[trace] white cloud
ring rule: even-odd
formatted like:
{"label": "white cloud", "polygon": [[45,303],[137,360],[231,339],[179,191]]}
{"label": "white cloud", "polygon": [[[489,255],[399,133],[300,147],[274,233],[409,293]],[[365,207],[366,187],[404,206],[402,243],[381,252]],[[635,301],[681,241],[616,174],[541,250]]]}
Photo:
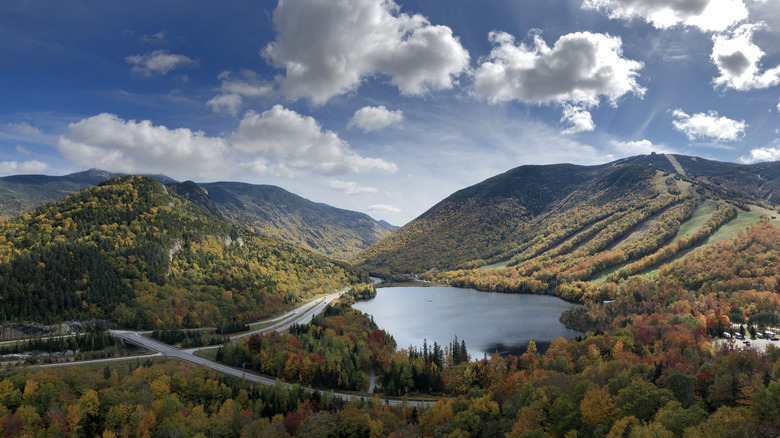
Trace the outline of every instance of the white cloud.
{"label": "white cloud", "polygon": [[777,105],[777,111],[780,112],[780,100]]}
{"label": "white cloud", "polygon": [[620,38],[608,35],[581,32],[564,35],[550,48],[544,41],[539,33],[533,33],[533,45],[516,44],[513,36],[503,32],[491,32],[489,37],[494,46],[490,54],[475,72],[475,94],[493,103],[515,100],[528,103],[567,103],[585,107],[598,105],[602,95],[615,105],[618,99],[629,92],[642,97],[645,90],[636,81],[643,63],[623,58]]}
{"label": "white cloud", "polygon": [[378,191],[375,187],[367,186],[359,186],[357,182],[351,181],[330,180],[328,183],[329,187],[335,190],[343,193],[347,195],[352,195],[366,193],[377,193]]}
{"label": "white cloud", "polygon": [[598,10],[605,13],[612,19],[631,19],[640,18],[657,28],[664,29],[678,25],[682,25],[696,27],[703,31],[723,31],[748,17],[748,10],[743,0],[584,0],[582,5],[584,9]]}
{"label": "white cloud", "polygon": [[403,119],[403,112],[400,110],[392,111],[383,106],[375,107],[367,106],[356,111],[347,126],[348,128],[355,127],[366,132],[378,130],[394,124],[400,123]]}
{"label": "white cloud", "polygon": [[761,72],[761,59],[765,54],[752,40],[754,31],[767,27],[762,24],[746,24],[739,27],[730,33],[713,36],[713,49],[710,57],[719,70],[720,76],[713,80],[715,85],[745,91],[755,88],[767,88],[780,83],[780,65]]}
{"label": "white cloud", "polygon": [[[154,126],[151,121],[124,120],[115,115],[104,113],[69,124],[67,132],[58,139],[57,146],[62,155],[75,163],[87,167],[96,167],[110,171],[126,173],[164,173],[174,177],[201,178],[234,177],[241,173],[295,177],[309,174],[338,175],[350,173],[381,172],[393,173],[399,170],[395,164],[379,158],[365,158],[354,151],[332,131],[322,129],[316,120],[278,105],[261,114],[249,110],[243,117],[236,131],[223,137],[211,137],[200,131],[193,131],[186,128],[170,129],[165,126]],[[354,190],[367,190],[356,186]]]}
{"label": "white cloud", "polygon": [[140,172],[186,175],[193,177],[211,177],[225,173],[225,157],[229,148],[225,140],[221,138],[207,137],[205,133],[184,128],[170,129],[164,126],[155,126],[148,120],[137,122],[133,120],[126,121],[112,114],[103,113],[69,125],[67,133],[59,138],[58,147],[61,154],[72,161],[86,167],[95,167],[110,171],[127,173]]}
{"label": "white cloud", "polygon": [[243,103],[244,98],[258,98],[270,96],[274,93],[274,89],[272,85],[258,79],[257,75],[254,71],[247,69],[240,70],[240,78],[234,78],[229,70],[221,73],[218,78],[222,80],[219,94],[207,102],[207,105],[211,107],[213,111],[230,113],[234,116],[237,115]]}
{"label": "white cloud", "polygon": [[385,204],[373,204],[368,207],[368,210],[372,212],[379,213],[389,214],[390,213],[399,213],[403,211],[399,208]]}
{"label": "white cloud", "polygon": [[245,114],[231,140],[235,150],[248,154],[258,155],[272,159],[284,164],[285,168],[302,170],[307,169],[316,173],[333,175],[354,172],[368,172],[372,171],[393,172],[397,171],[396,165],[381,159],[362,157],[350,149],[348,144],[339,138],[337,134],[328,130],[324,131],[314,118],[301,115],[280,105],[276,105],[271,109],[260,114],[250,110]]}
{"label": "white cloud", "polygon": [[30,154],[30,151],[24,147],[20,145],[17,145],[15,148],[16,151],[21,154],[28,155]]}
{"label": "white cloud", "polygon": [[355,91],[363,79],[379,74],[389,76],[390,82],[406,95],[420,95],[432,90],[453,88],[454,79],[468,68],[469,56],[448,26],[433,25],[423,16],[400,13],[400,7],[391,0],[287,0],[279,2],[272,18],[278,35],[276,41],[265,47],[261,54],[274,66],[285,70],[285,74],[280,80],[283,93],[293,99],[304,98],[319,106],[335,96]]}
{"label": "white cloud", "polygon": [[143,43],[153,44],[163,44],[167,42],[167,31],[161,31],[154,34],[148,35],[150,34],[145,34],[139,38]]}
{"label": "white cloud", "polygon": [[0,174],[6,175],[19,174],[35,174],[43,172],[49,168],[49,164],[35,160],[21,162],[15,161],[4,161],[0,162]]}
{"label": "white cloud", "polygon": [[237,115],[241,107],[243,100],[241,96],[236,94],[220,94],[206,102],[206,105],[210,106],[214,112],[221,112],[228,113],[234,116]]}
{"label": "white cloud", "polygon": [[615,150],[624,156],[645,155],[653,153],[673,153],[673,151],[664,145],[657,145],[648,140],[644,139],[643,140],[623,142],[621,141],[613,141],[612,144]]}
{"label": "white cloud", "polygon": [[265,97],[273,94],[273,87],[269,84],[260,80],[254,71],[247,69],[243,69],[239,71],[240,78],[234,78],[232,74],[228,71],[223,72],[217,77],[222,80],[221,91],[227,94],[235,94],[247,97]]}
{"label": "white cloud", "polygon": [[178,54],[172,54],[162,50],[158,50],[153,52],[142,55],[136,55],[128,56],[124,59],[127,63],[132,65],[132,71],[143,74],[148,77],[155,73],[157,74],[164,75],[177,68],[196,67],[198,62],[184,55]]}
{"label": "white cloud", "polygon": [[739,161],[746,164],[770,161],[776,161],[780,160],[780,140],[775,140],[773,147],[767,147],[752,149],[749,155],[740,157]]}
{"label": "white cloud", "polygon": [[8,123],[7,126],[13,130],[17,132],[25,135],[34,136],[41,134],[40,129],[29,124],[25,122],[21,122],[19,123]]}
{"label": "white cloud", "polygon": [[740,139],[744,134],[745,128],[748,126],[744,120],[739,121],[720,116],[716,111],[710,111],[706,113],[698,113],[693,115],[689,115],[679,109],[675,109],[672,113],[676,120],[673,121],[674,128],[683,133],[692,141],[698,138],[707,137],[712,138],[717,141],[734,141]]}
{"label": "white cloud", "polygon": [[588,131],[592,131],[595,129],[595,125],[592,119],[590,112],[578,107],[568,105],[564,107],[563,116],[561,122],[569,123],[569,127],[561,132],[565,134],[570,134]]}

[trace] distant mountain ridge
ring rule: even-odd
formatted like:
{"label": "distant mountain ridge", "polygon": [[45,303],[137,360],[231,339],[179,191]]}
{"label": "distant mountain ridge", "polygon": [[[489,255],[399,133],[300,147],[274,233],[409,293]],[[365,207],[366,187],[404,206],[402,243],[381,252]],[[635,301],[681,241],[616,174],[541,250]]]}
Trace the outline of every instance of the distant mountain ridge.
{"label": "distant mountain ridge", "polygon": [[257,185],[233,182],[200,183],[224,216],[233,222],[251,229],[261,234],[277,238],[340,260],[349,260],[363,250],[393,232],[392,226],[387,226],[362,213],[337,208],[308,200],[276,186],[266,185]]}
{"label": "distant mountain ridge", "polygon": [[[198,184],[191,181],[180,182],[164,175],[145,175],[168,186],[174,192],[205,209],[217,218],[226,219],[265,235],[279,239],[339,260],[351,259],[364,249],[386,236],[396,228],[391,225],[378,222],[366,214],[342,209],[310,201],[276,186],[225,182]],[[49,202],[55,201],[89,187],[96,186],[102,181],[122,175],[95,169],[62,176],[32,175],[14,175],[0,178],[0,220],[11,218]]]}

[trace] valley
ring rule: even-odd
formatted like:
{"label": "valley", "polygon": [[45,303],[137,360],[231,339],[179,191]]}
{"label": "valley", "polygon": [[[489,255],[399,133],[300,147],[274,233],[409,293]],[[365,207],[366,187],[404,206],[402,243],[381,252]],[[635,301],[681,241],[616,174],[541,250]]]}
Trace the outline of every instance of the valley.
{"label": "valley", "polygon": [[[114,337],[160,354],[83,361],[84,376],[100,374],[100,385],[79,380],[71,369],[7,367],[0,376],[0,412],[4,430],[132,435],[119,419],[149,425],[149,431],[186,430],[185,419],[197,412],[215,426],[221,416],[232,419],[225,435],[276,429],[293,436],[306,436],[299,425],[321,420],[333,428],[383,431],[379,435],[470,436],[639,436],[656,431],[662,436],[772,435],[776,422],[780,349],[768,341],[761,352],[719,339],[726,332],[754,332],[780,325],[780,231],[773,188],[776,163],[748,166],[714,162],[677,155],[649,155],[593,166],[523,166],[454,193],[414,220],[358,253],[339,250],[337,243],[350,239],[306,215],[327,217],[325,212],[292,206],[285,192],[237,184],[162,183],[149,177],[119,175],[0,223],[0,311],[4,322],[58,323],[67,319],[112,321]],[[270,205],[287,208],[302,221],[285,229],[309,230],[306,242],[279,236],[283,228],[264,228],[259,198]],[[150,330],[198,343],[217,332],[223,333],[219,345],[178,348],[138,334],[138,330]],[[369,275],[429,287],[376,288]],[[112,356],[100,343],[88,356]],[[319,244],[330,249],[330,258],[314,252]],[[366,225],[356,214],[351,228]],[[210,349],[207,359],[192,355]]]}

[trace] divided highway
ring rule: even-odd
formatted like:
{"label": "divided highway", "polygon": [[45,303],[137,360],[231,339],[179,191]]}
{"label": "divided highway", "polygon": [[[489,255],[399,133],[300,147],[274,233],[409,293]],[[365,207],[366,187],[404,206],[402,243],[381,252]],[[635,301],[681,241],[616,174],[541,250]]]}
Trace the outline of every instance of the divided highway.
{"label": "divided highway", "polygon": [[[254,382],[270,385],[276,384],[277,380],[232,367],[200,357],[193,354],[199,349],[179,349],[150,338],[142,336],[140,332],[120,330],[112,330],[111,334],[122,341],[154,351],[159,355],[187,361],[227,374]],[[305,324],[310,322],[314,316],[322,312],[331,303],[348,290],[346,289],[309,303],[270,321],[276,323],[271,326],[248,333],[231,337],[232,340],[254,334],[285,330],[293,324]],[[354,399],[365,399],[373,396],[369,394],[358,394],[334,391],[333,395],[338,398],[347,401]],[[409,400],[405,403],[409,406],[423,407],[432,405],[434,401]],[[384,398],[385,402],[392,406],[400,406],[404,402],[400,399]],[[292,384],[284,382],[285,385],[292,386]],[[378,282],[375,278],[374,285]]]}

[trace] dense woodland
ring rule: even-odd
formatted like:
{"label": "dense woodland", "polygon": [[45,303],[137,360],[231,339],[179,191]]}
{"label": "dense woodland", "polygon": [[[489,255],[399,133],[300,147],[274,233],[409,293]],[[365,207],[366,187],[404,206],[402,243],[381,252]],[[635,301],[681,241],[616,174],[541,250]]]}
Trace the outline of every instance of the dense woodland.
{"label": "dense woodland", "polygon": [[[378,398],[348,404],[296,387],[252,385],[178,362],[132,361],[104,367],[58,370],[7,370],[0,374],[0,433],[9,436],[221,436],[652,437],[780,436],[780,345],[769,342],[764,353],[718,338],[725,330],[752,333],[780,326],[780,229],[766,217],[728,240],[702,245],[720,229],[733,222],[763,189],[734,194],[752,180],[731,184],[728,175],[743,175],[745,167],[720,168],[706,160],[691,164],[691,178],[631,162],[594,167],[565,166],[572,178],[562,183],[546,166],[531,166],[458,193],[367,256],[362,265],[379,273],[427,271],[422,278],[489,291],[551,294],[584,304],[566,311],[561,320],[584,334],[575,340],[557,339],[542,353],[532,341],[523,355],[472,360],[463,341],[398,350],[391,336],[347,304],[376,294],[372,286],[354,286],[339,306],[330,307],[309,324],[228,344],[218,350],[218,360],[308,386],[364,391],[374,370],[379,394],[402,397],[443,396],[430,409],[388,408]],[[125,176],[0,225],[0,311],[3,318],[54,320],[65,318],[112,317],[130,326],[163,328],[156,334],[178,343],[182,327],[212,324],[227,328],[280,309],[315,293],[367,278],[359,272],[228,225],[145,178]],[[423,246],[440,227],[447,230],[433,248]],[[419,250],[397,255],[409,245],[423,245]],[[470,226],[489,233],[465,235]],[[441,249],[441,265],[429,261]],[[493,212],[487,220],[476,214],[487,209]],[[446,243],[459,238],[463,248]],[[699,174],[719,183],[697,180]]]}
{"label": "dense woodland", "polygon": [[[249,386],[178,362],[139,368],[135,362],[116,365],[116,370],[48,370],[7,372],[0,384],[1,425],[5,434],[72,434],[76,436],[154,436],[161,435],[250,436],[262,432],[279,436],[561,436],[700,437],[719,436],[776,436],[780,431],[780,349],[770,345],[764,355],[736,344],[714,347],[711,334],[730,328],[733,321],[761,321],[780,312],[776,265],[780,250],[780,230],[765,219],[735,239],[713,245],[661,270],[654,281],[635,276],[621,283],[613,303],[591,303],[569,312],[570,324],[597,327],[578,340],[556,339],[542,355],[531,345],[520,357],[495,357],[474,361],[463,360],[457,340],[442,350],[432,347],[423,352],[402,350],[382,359],[392,364],[405,355],[409,364],[419,363],[434,370],[426,385],[440,378],[442,387],[454,398],[444,398],[428,409],[388,408],[376,403],[342,405],[327,396],[309,396],[299,389],[288,390],[280,386]],[[329,325],[341,318],[354,321],[344,325],[372,327],[369,319],[344,309],[334,309],[314,325],[294,329],[298,340],[325,327],[321,339],[335,339],[339,328]],[[400,372],[411,380],[425,380],[422,375]],[[291,337],[281,345],[295,344]]]}
{"label": "dense woodland", "polygon": [[389,272],[418,273],[432,269],[447,270],[509,259],[517,255],[546,249],[586,228],[618,213],[622,216],[626,209],[635,210],[659,194],[652,184],[657,171],[648,167],[632,166],[591,166],[558,165],[554,166],[523,166],[453,194],[416,219],[365,251],[355,261],[373,273],[386,276]]}
{"label": "dense woodland", "polygon": [[206,213],[199,207],[168,193],[160,183],[146,177],[119,177],[0,224],[0,320],[27,321],[52,322],[67,319],[112,318],[132,328],[195,327],[233,321],[257,320],[321,292],[330,291],[361,278],[357,271],[304,250],[240,229]]}
{"label": "dense woodland", "polygon": [[350,307],[327,307],[322,314],[315,316],[310,324],[293,326],[285,333],[274,332],[264,335],[255,335],[221,347],[216,360],[240,367],[245,367],[260,373],[320,388],[338,388],[365,392],[369,385],[369,368],[372,363],[384,363],[396,348],[395,343],[389,335],[379,328],[365,315]]}
{"label": "dense woodland", "polygon": [[223,182],[202,184],[217,209],[232,222],[263,235],[275,238],[338,260],[348,260],[354,257],[364,249],[390,234],[391,230],[366,214],[341,209],[310,201],[276,186]]}

